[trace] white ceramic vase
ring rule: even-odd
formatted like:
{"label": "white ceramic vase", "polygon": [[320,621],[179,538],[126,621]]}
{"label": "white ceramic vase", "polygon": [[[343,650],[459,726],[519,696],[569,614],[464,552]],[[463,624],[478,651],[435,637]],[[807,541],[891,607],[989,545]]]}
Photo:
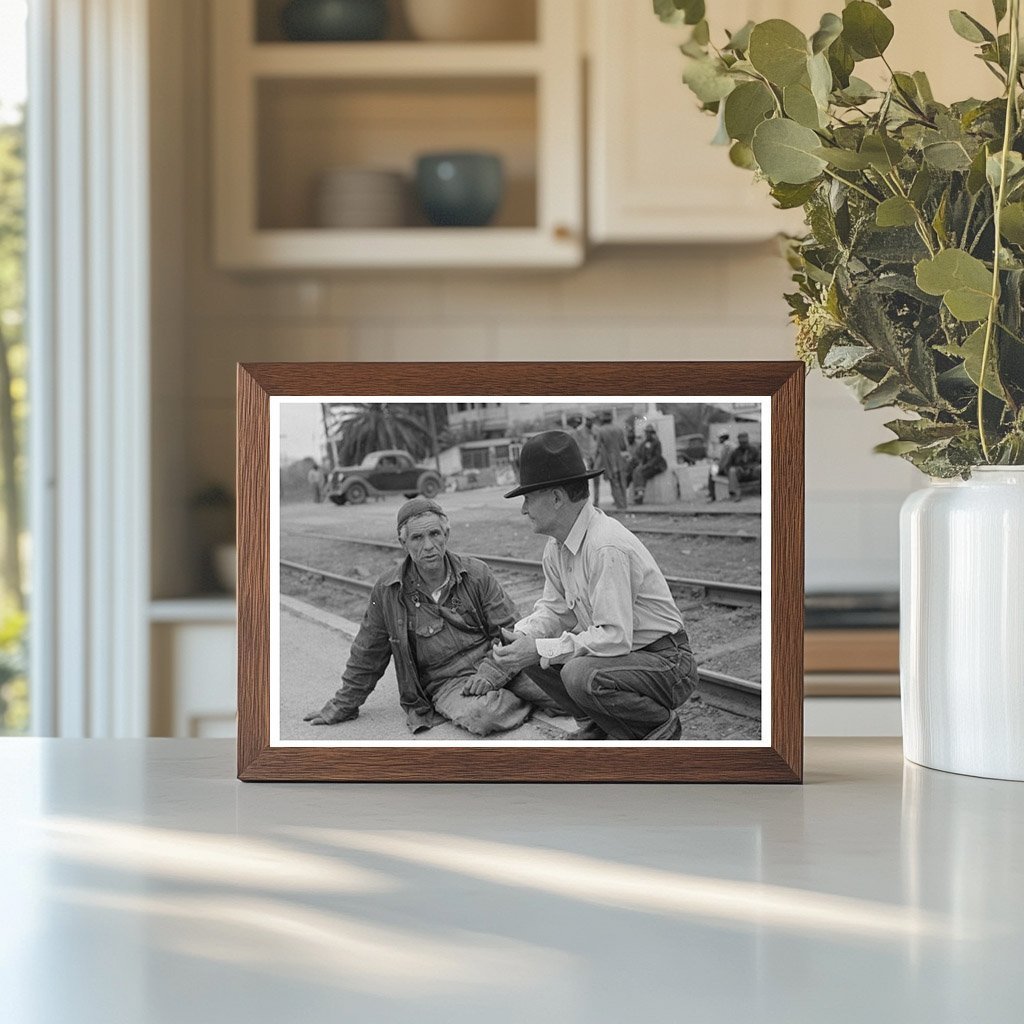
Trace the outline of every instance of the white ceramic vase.
{"label": "white ceramic vase", "polygon": [[900,654],[904,754],[910,760],[924,766],[962,774],[1024,781],[1024,467],[976,467],[970,480],[936,480],[907,499],[901,511],[901,577]]}

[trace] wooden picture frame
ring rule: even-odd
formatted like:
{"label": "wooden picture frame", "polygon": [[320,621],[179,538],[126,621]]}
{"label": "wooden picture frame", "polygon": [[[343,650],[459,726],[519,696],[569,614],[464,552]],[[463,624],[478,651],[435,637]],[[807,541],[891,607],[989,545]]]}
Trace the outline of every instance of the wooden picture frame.
{"label": "wooden picture frame", "polygon": [[[804,366],[797,361],[775,362],[493,363],[295,363],[239,364],[237,372],[238,616],[238,778],[244,781],[650,782],[772,783],[802,781],[803,736]],[[763,546],[770,599],[759,599],[768,641],[761,655],[771,683],[764,693],[765,723],[758,743],[581,744],[571,743],[503,744],[499,737],[456,746],[411,742],[332,746],[272,743],[272,554],[275,550],[272,516],[278,449],[271,432],[272,412],[291,402],[369,398],[447,400],[463,396],[528,403],[544,400],[625,401],[621,396],[641,396],[656,411],[654,396],[668,396],[683,403],[695,396],[722,396],[759,403],[768,427],[762,446],[770,457],[770,488],[766,488],[762,511],[771,527]]]}

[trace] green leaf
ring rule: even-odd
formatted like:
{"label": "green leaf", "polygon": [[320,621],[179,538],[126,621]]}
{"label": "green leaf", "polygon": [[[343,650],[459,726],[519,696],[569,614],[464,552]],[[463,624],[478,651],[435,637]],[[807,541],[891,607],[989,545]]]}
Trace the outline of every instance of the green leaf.
{"label": "green leaf", "polygon": [[991,42],[995,41],[995,36],[979,22],[965,12],[951,9],[948,13],[950,22],[955,32],[963,38],[973,43],[980,44],[987,41]]}
{"label": "green leaf", "polygon": [[900,394],[902,387],[900,378],[894,374],[861,398],[861,403],[867,411],[888,406],[895,404]]}
{"label": "green leaf", "polygon": [[807,69],[811,92],[823,116],[822,125],[827,124],[827,117],[831,92],[833,87],[833,77],[827,58],[823,53],[810,58],[807,63]]}
{"label": "green leaf", "polygon": [[771,194],[779,209],[791,209],[803,206],[816,192],[818,185],[817,180],[812,182],[799,184],[781,183],[775,184],[771,189]]}
{"label": "green leaf", "polygon": [[959,171],[968,170],[971,165],[971,158],[960,142],[942,140],[925,144],[922,148],[922,153],[925,160],[934,167],[940,170],[951,171]]}
{"label": "green leaf", "polygon": [[849,86],[852,72],[855,66],[855,56],[841,35],[827,50],[828,60],[837,88],[844,89]]}
{"label": "green leaf", "polygon": [[820,140],[814,131],[783,118],[777,118],[759,123],[753,135],[752,148],[760,168],[771,183],[803,184],[818,178],[827,164],[814,151],[820,146]]}
{"label": "green leaf", "polygon": [[931,223],[941,246],[944,247],[948,246],[949,240],[948,233],[946,229],[946,223],[949,206],[950,193],[947,188],[943,193]]}
{"label": "green leaf", "polygon": [[711,145],[720,146],[729,146],[731,142],[729,135],[725,127],[723,113],[720,108],[718,112],[716,133],[711,140]]}
{"label": "green leaf", "polygon": [[893,38],[894,30],[892,22],[874,5],[863,0],[853,0],[843,10],[843,38],[857,56],[863,59],[875,58],[882,55]]}
{"label": "green leaf", "polygon": [[918,94],[926,104],[934,103],[934,96],[927,76],[923,71],[918,71],[913,73],[912,77],[917,87]]}
{"label": "green leaf", "polygon": [[807,39],[795,26],[781,19],[770,19],[755,26],[751,33],[748,58],[755,68],[770,82],[781,87],[796,83],[804,74],[809,54]]}
{"label": "green leaf", "polygon": [[910,226],[916,223],[917,219],[915,208],[909,200],[902,197],[897,196],[884,200],[875,210],[875,224],[881,228],[905,226]]}
{"label": "green leaf", "polygon": [[1024,203],[1014,203],[1008,205],[1002,210],[1000,232],[1003,239],[1015,244],[1024,246]]}
{"label": "green leaf", "polygon": [[[963,368],[975,386],[980,386],[982,361],[984,350],[985,325],[981,325],[967,338],[961,346],[943,346],[938,349],[949,357],[963,359]],[[1005,401],[1005,392],[998,378],[996,366],[996,349],[994,341],[990,343],[989,357],[985,374],[985,391]]]}
{"label": "green leaf", "polygon": [[988,149],[982,146],[972,159],[966,181],[966,187],[970,195],[975,196],[986,185],[986,167],[988,155]]}
{"label": "green leaf", "polygon": [[923,444],[927,444],[957,436],[963,429],[961,425],[954,423],[941,423],[923,418],[916,420],[896,420],[886,423],[885,427],[894,433],[900,441],[913,441]]}
{"label": "green leaf", "polygon": [[916,265],[915,271],[917,283],[921,290],[932,295],[941,295],[947,307],[955,318],[964,322],[971,322],[986,318],[989,310],[992,273],[981,261],[960,249],[946,249],[930,259],[923,260]]}
{"label": "green leaf", "polygon": [[866,169],[871,166],[870,160],[862,154],[846,149],[831,147],[819,147],[814,150],[814,154],[825,160],[831,165],[845,171],[854,171]]}
{"label": "green leaf", "polygon": [[769,88],[761,82],[748,82],[739,84],[725,101],[725,125],[730,137],[749,145],[756,127],[775,111],[775,100]]}
{"label": "green leaf", "polygon": [[874,453],[901,456],[908,452],[913,451],[920,447],[918,442],[906,440],[891,440],[876,445],[872,448]]}
{"label": "green leaf", "polygon": [[710,43],[710,31],[708,23],[706,19],[701,19],[694,27],[691,38],[697,45],[706,46]]}
{"label": "green leaf", "polygon": [[729,152],[729,156],[731,163],[744,169],[754,171],[758,169],[757,163],[752,150],[749,145],[741,141],[735,141],[731,147]]}
{"label": "green leaf", "polygon": [[730,94],[736,86],[735,82],[716,60],[704,59],[692,59],[687,62],[682,79],[701,102],[706,104],[720,101]]}
{"label": "green leaf", "polygon": [[842,19],[834,14],[826,13],[821,16],[819,29],[811,38],[812,53],[816,55],[822,53],[839,37],[843,30],[843,24]]}
{"label": "green leaf", "polygon": [[739,53],[746,53],[749,47],[751,33],[755,25],[755,21],[748,21],[745,25],[730,36],[729,41],[723,49],[733,51]]}
{"label": "green leaf", "polygon": [[927,197],[934,181],[934,176],[927,164],[923,164],[915,176],[907,197],[917,206],[921,206]]}
{"label": "green leaf", "polygon": [[[1024,174],[1024,157],[1012,150],[1006,154],[1006,174],[1007,188],[1012,191],[1015,186],[1015,182]],[[986,164],[986,177],[994,192],[998,189],[1003,163],[1003,155],[1001,151],[988,157]]]}
{"label": "green leaf", "polygon": [[1005,18],[1007,11],[1007,0],[993,0],[993,7],[997,26]]}
{"label": "green leaf", "polygon": [[[866,82],[855,76],[849,76],[847,87],[840,89],[839,94],[840,99],[847,104],[857,106],[882,95]],[[830,67],[834,74],[835,69],[830,63]]]}
{"label": "green leaf", "polygon": [[859,152],[867,159],[872,167],[884,173],[892,173],[903,158],[904,152],[899,143],[889,137],[877,134],[865,135]]}
{"label": "green leaf", "polygon": [[803,81],[784,87],[783,92],[783,105],[786,115],[797,123],[811,129],[817,129],[824,126],[824,120],[815,98],[811,91],[809,82]]}
{"label": "green leaf", "polygon": [[653,0],[654,11],[661,21],[668,24],[680,24],[695,25],[705,17],[705,0]]}

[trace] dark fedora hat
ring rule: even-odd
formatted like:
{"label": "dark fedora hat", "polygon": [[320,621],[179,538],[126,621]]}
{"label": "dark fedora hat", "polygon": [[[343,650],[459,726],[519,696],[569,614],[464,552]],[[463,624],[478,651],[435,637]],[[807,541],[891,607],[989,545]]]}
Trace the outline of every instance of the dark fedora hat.
{"label": "dark fedora hat", "polygon": [[505,494],[506,499],[532,492],[591,478],[600,474],[602,469],[587,471],[577,441],[569,434],[558,429],[541,433],[530,439],[523,446],[519,462],[520,486]]}

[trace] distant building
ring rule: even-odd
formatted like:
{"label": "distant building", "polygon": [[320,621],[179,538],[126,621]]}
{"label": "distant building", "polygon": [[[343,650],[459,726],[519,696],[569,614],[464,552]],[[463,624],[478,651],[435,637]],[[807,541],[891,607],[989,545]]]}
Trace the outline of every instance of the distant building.
{"label": "distant building", "polygon": [[605,409],[612,408],[614,418],[621,422],[634,415],[643,415],[648,407],[643,403],[617,404],[611,407],[606,403],[583,404],[579,403],[502,403],[498,402],[480,403],[447,403],[449,429],[477,432],[482,439],[514,438],[525,433],[545,429],[568,429],[568,417],[574,414],[595,416]]}

